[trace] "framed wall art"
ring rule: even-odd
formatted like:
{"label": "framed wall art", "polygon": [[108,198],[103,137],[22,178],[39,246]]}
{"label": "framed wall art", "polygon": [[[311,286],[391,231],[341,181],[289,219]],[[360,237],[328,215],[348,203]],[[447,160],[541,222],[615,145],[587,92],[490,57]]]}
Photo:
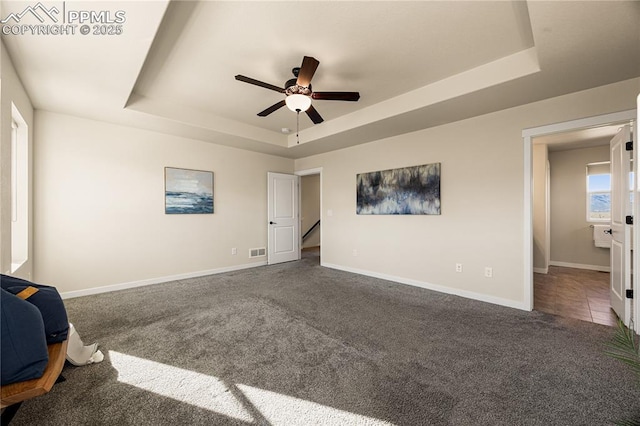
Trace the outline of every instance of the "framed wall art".
{"label": "framed wall art", "polygon": [[213,191],[213,172],[178,168],[165,167],[165,214],[210,214],[214,213]]}
{"label": "framed wall art", "polygon": [[360,215],[440,215],[440,163],[433,163],[424,165],[357,174],[357,190],[356,212]]}

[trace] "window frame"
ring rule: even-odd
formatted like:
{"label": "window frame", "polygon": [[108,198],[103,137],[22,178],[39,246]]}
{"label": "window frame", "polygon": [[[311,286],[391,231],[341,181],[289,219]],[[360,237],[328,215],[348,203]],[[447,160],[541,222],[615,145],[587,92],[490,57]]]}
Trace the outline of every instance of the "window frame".
{"label": "window frame", "polygon": [[29,179],[30,174],[29,153],[29,127],[17,107],[12,102],[11,163],[11,246],[11,265],[10,272],[15,273],[29,261],[30,244],[29,237],[30,184]]}

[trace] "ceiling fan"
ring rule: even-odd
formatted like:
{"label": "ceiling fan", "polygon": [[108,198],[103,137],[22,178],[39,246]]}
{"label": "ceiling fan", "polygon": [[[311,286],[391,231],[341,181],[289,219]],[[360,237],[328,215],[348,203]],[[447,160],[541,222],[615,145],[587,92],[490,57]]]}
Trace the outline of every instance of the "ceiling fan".
{"label": "ceiling fan", "polygon": [[299,113],[305,111],[314,124],[318,124],[324,121],[323,119],[311,103],[311,99],[318,100],[357,101],[360,96],[358,92],[314,92],[310,83],[313,76],[320,62],[312,57],[304,56],[301,67],[292,68],[292,73],[296,78],[291,79],[286,82],[283,88],[241,75],[236,75],[234,79],[244,82],[262,87],[282,93],[286,95],[285,99],[269,107],[257,114],[258,116],[265,117],[286,105],[291,110]]}

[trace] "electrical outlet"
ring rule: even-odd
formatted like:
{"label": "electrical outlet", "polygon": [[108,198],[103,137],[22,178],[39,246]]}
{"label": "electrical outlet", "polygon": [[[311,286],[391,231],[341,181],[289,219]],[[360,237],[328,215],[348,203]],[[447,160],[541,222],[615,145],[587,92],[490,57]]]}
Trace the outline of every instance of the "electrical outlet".
{"label": "electrical outlet", "polygon": [[456,272],[459,273],[463,272],[463,265],[460,263],[456,263],[455,268]]}
{"label": "electrical outlet", "polygon": [[231,250],[231,254],[233,255],[237,255],[237,248],[232,248]]}
{"label": "electrical outlet", "polygon": [[485,277],[490,278],[494,277],[493,276],[493,271],[492,267],[485,267],[485,271],[484,273]]}
{"label": "electrical outlet", "polygon": [[352,252],[353,256],[358,256],[358,251],[355,249],[354,248]]}

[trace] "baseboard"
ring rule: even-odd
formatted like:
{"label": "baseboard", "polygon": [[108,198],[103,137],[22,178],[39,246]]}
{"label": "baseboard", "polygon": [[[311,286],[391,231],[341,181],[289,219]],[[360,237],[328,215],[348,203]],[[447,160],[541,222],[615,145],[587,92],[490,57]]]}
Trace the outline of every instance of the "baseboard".
{"label": "baseboard", "polygon": [[416,280],[379,273],[371,271],[337,265],[329,263],[321,262],[321,266],[329,268],[381,279],[414,286],[447,294],[450,294],[466,298],[489,303],[517,309],[521,310],[530,311],[523,302],[516,301],[458,289],[443,286],[422,281]]}
{"label": "baseboard", "polygon": [[[442,293],[455,295],[466,298],[494,304],[517,309],[529,311],[524,305],[524,303],[478,293],[453,288],[416,280],[354,268],[346,267],[329,263],[321,262],[321,266],[329,268],[357,274],[386,280],[436,291]],[[62,299],[67,299],[122,290],[173,281],[247,269],[267,265],[266,261],[248,264],[169,276],[92,288],[61,293]]]}
{"label": "baseboard", "polygon": [[534,267],[533,270],[534,273],[544,274],[548,274],[548,267],[544,268],[538,268]]}
{"label": "baseboard", "polygon": [[150,279],[91,288],[80,290],[60,293],[63,299],[67,299],[91,295],[110,292],[162,283],[179,280],[236,271],[246,269],[267,265],[267,261],[261,261],[248,264],[234,266],[181,274]]}
{"label": "baseboard", "polygon": [[555,266],[572,268],[590,270],[604,272],[610,272],[611,270],[610,266],[579,264],[566,262],[550,261],[550,266]]}

